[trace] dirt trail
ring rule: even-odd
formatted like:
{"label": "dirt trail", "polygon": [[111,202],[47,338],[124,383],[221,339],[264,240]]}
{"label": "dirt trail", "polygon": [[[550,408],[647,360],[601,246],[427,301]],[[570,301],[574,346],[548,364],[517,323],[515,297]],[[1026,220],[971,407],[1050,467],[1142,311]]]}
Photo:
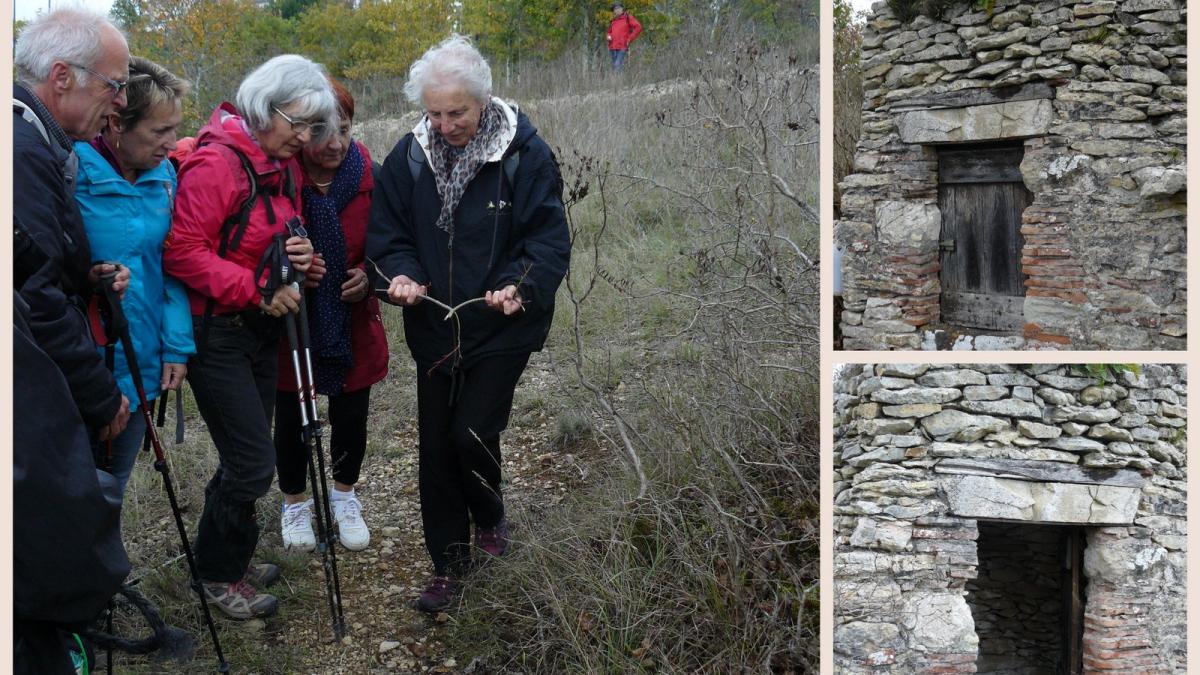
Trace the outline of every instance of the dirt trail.
{"label": "dirt trail", "polygon": [[[319,554],[313,553],[308,567],[300,578],[291,577],[285,583],[302,584],[320,591],[315,613],[307,616],[291,613],[287,620],[263,628],[271,639],[304,655],[303,663],[311,673],[424,672],[461,672],[467,665],[440,642],[453,612],[433,617],[411,608],[411,601],[427,582],[432,569],[423,543],[417,489],[417,435],[414,421],[374,416],[371,432],[375,444],[384,448],[368,457],[358,486],[372,538],[369,548],[359,552],[338,550],[338,562],[349,635],[342,643],[332,643]],[[506,500],[512,513],[528,512],[527,507],[550,505],[562,499],[572,475],[579,476],[570,456],[549,452],[552,423],[539,408],[514,412],[510,426],[502,438]],[[536,354],[519,387],[525,395],[552,389],[554,376],[545,359]],[[278,542],[277,523],[273,537],[267,539]]]}

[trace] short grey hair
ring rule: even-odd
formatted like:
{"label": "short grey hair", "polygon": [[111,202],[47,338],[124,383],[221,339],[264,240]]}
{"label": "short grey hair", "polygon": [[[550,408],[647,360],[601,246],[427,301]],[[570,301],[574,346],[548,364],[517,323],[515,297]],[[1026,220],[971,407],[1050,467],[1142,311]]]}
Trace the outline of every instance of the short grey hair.
{"label": "short grey hair", "polygon": [[410,66],[408,77],[403,89],[407,100],[414,105],[423,106],[423,95],[428,90],[450,85],[459,85],[478,102],[485,105],[490,99],[492,87],[492,76],[489,64],[469,38],[458,34],[453,34],[427,51]]}
{"label": "short grey hair", "polygon": [[[57,61],[91,67],[102,57],[102,37],[105,24],[120,32],[113,24],[100,14],[77,8],[63,8],[38,17],[22,29],[14,49],[14,64],[16,68],[18,81],[31,85],[43,84],[50,77],[53,64]],[[90,80],[87,71],[79,71],[76,78],[80,84],[85,84]]]}
{"label": "short grey hair", "polygon": [[327,129],[336,126],[338,120],[337,103],[323,66],[297,54],[286,54],[272,58],[249,74],[242,82],[236,94],[236,107],[251,130],[262,131],[271,127],[272,107],[283,108],[299,102],[299,109],[295,111],[297,118],[305,120],[317,120],[325,124]]}

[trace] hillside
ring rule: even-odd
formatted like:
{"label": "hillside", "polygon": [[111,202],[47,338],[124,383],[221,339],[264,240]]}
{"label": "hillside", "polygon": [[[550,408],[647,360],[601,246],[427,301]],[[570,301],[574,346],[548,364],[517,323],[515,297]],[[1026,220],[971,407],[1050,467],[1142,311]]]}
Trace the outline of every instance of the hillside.
{"label": "hillside", "polygon": [[[817,398],[817,83],[814,67],[786,54],[733,48],[697,67],[695,77],[627,87],[608,81],[595,92],[517,101],[558,155],[566,184],[574,243],[571,275],[559,293],[555,324],[545,351],[535,355],[517,391],[512,420],[502,442],[515,549],[511,555],[474,573],[460,607],[431,620],[408,606],[429,575],[416,498],[415,385],[397,308],[383,307],[392,351],[389,377],[372,391],[370,444],[358,489],[373,536],[367,551],[337,552],[350,637],[331,644],[319,556],[285,553],[280,546],[278,491],[261,501],[262,558],[283,565],[280,614],[270,620],[219,624],[223,645],[237,673],[676,671],[816,672],[818,615]],[[201,633],[159,479],[146,463],[135,472],[123,522],[136,572],[171,622]],[[215,466],[215,452],[194,407],[189,406],[188,439],[168,448],[191,524],[199,516],[204,482]],[[356,132],[379,162],[417,117],[360,119]],[[121,672],[173,672],[177,667],[118,656]],[[190,667],[212,658],[206,638]]]}

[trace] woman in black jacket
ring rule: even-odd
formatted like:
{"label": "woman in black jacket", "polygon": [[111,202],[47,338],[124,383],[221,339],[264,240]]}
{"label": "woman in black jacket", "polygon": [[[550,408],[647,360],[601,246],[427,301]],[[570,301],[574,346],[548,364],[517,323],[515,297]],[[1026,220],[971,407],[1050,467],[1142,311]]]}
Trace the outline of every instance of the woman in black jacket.
{"label": "woman in black jacket", "polygon": [[[468,39],[455,34],[430,50],[411,66],[405,96],[426,111],[423,119],[393,149],[376,181],[366,249],[378,272],[389,278],[388,298],[404,307],[405,338],[418,368],[419,484],[425,541],[434,565],[435,578],[416,601],[418,608],[432,613],[447,608],[458,593],[458,579],[471,562],[470,525],[475,524],[475,548],[495,557],[504,554],[509,540],[501,491],[500,434],[506,427],[516,385],[532,352],[541,350],[551,324],[555,294],[569,263],[570,240],[561,195],[561,178],[552,152],[517,106],[491,96],[490,66]],[[472,300],[448,317],[447,309]]]}

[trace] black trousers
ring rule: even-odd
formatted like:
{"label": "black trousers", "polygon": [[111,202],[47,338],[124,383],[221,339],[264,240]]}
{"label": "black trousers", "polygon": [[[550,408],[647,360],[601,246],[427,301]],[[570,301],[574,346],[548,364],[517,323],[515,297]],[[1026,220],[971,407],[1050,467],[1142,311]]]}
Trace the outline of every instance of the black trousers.
{"label": "black trousers", "polygon": [[[271,420],[277,381],[277,361],[282,322],[255,312],[210,317],[206,344],[198,345],[199,353],[190,359],[187,377],[200,411],[218,452],[220,464],[205,490],[206,499],[194,545],[196,563],[201,580],[213,582],[233,582],[242,579],[256,547],[259,533],[255,510],[256,500],[268,493],[275,471],[275,450],[271,435]],[[200,317],[194,317],[195,336],[202,335]]]}
{"label": "black trousers", "polygon": [[464,572],[470,560],[470,525],[487,528],[497,525],[505,514],[500,487],[501,474],[500,433],[507,427],[516,385],[528,361],[528,354],[487,358],[452,375],[440,371],[431,373],[429,364],[418,364],[419,470],[419,490],[425,542],[437,575],[456,575]]}
{"label": "black trousers", "polygon": [[[364,458],[367,440],[367,420],[369,408],[370,386],[359,390],[328,397],[329,433],[329,451],[332,464],[332,474],[335,481],[349,485],[357,484]],[[285,494],[294,495],[306,491],[310,455],[301,440],[301,419],[297,392],[281,391],[276,394],[274,439],[276,451],[276,463],[280,490]]]}

